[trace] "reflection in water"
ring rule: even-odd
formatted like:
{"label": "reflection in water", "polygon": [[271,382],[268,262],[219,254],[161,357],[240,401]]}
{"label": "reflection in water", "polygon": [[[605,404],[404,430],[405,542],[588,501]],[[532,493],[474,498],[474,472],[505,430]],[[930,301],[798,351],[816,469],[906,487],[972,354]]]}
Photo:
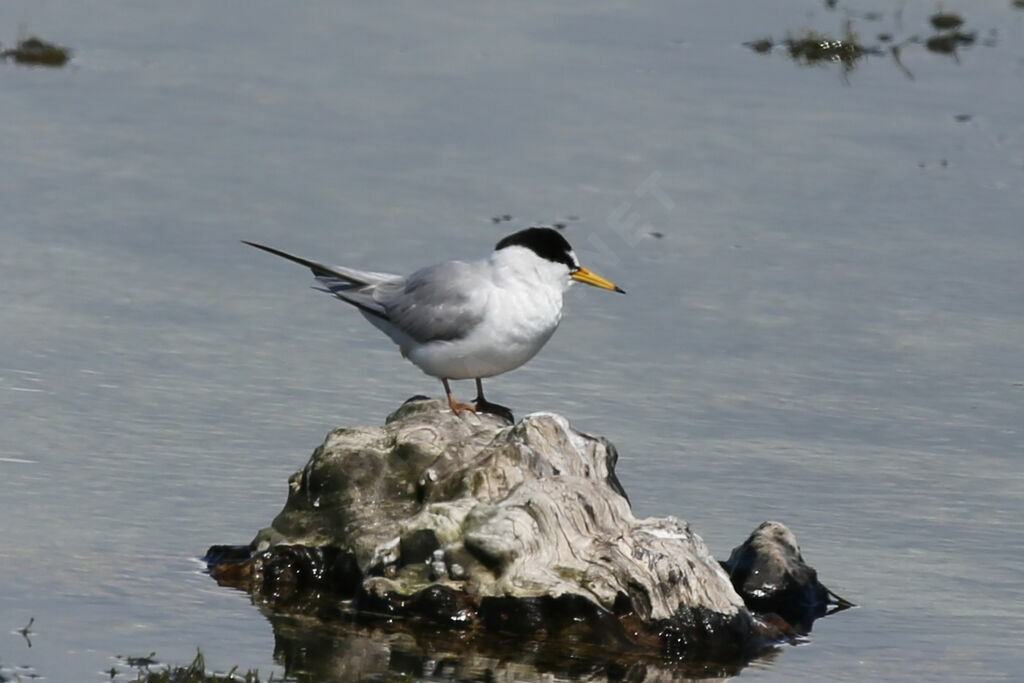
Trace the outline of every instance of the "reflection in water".
{"label": "reflection in water", "polygon": [[[528,634],[491,630],[479,621],[456,622],[424,616],[399,617],[394,613],[385,613],[386,606],[356,610],[352,599],[346,599],[326,586],[304,587],[301,581],[267,582],[254,589],[242,575],[221,574],[217,583],[247,592],[272,627],[275,640],[273,659],[283,667],[288,678],[300,681],[355,680],[391,675],[408,676],[430,680],[517,680],[556,679],[660,681],[723,679],[737,674],[747,666],[766,666],[777,658],[782,643],[761,644],[739,656],[724,653],[717,657],[703,650],[681,660],[666,656],[656,644],[601,640],[595,643],[591,634],[572,628],[538,630]],[[810,630],[810,618],[805,629],[795,630],[773,614],[760,616],[790,636],[786,642],[799,643]]]}
{"label": "reflection in water", "polygon": [[[764,666],[775,661],[783,644],[803,642],[815,620],[853,606],[817,582],[816,573],[798,557],[802,572],[787,561],[784,581],[761,561],[779,561],[762,543],[752,549],[749,541],[735,550],[725,567],[756,617],[778,638],[737,652],[730,649],[710,651],[705,647],[685,647],[686,658],[674,657],[666,647],[672,635],[659,630],[654,640],[642,636],[640,624],[627,621],[630,637],[598,636],[585,627],[586,617],[566,612],[564,620],[549,621],[526,632],[514,626],[496,627],[485,620],[445,617],[424,601],[422,611],[407,608],[418,600],[377,599],[362,590],[353,598],[351,584],[361,581],[357,568],[338,561],[345,554],[333,549],[282,545],[284,561],[263,560],[257,571],[249,561],[251,546],[213,546],[206,557],[212,576],[220,585],[245,591],[269,621],[275,636],[274,659],[290,677],[300,681],[361,679],[382,675],[400,675],[442,680],[532,680],[546,675],[577,680],[672,680],[732,677],[748,666]],[[779,589],[777,594],[746,595],[763,579]],[[717,625],[711,620],[702,625],[712,642]],[[750,538],[770,526],[777,533],[778,523],[765,523]],[[821,591],[820,600],[809,597]]]}
{"label": "reflection in water", "polygon": [[[264,606],[260,609],[271,623],[275,638],[274,659],[285,668],[286,675],[302,682],[328,680],[360,680],[389,675],[429,680],[528,681],[539,679],[665,681],[724,679],[737,674],[743,667],[732,664],[674,662],[588,650],[579,644],[539,639],[530,640],[489,635],[486,639],[475,638],[472,633],[454,631],[382,618],[372,620],[345,618],[323,621],[310,616],[276,614]],[[778,656],[779,648],[765,652],[750,664],[757,666],[772,663]]]}

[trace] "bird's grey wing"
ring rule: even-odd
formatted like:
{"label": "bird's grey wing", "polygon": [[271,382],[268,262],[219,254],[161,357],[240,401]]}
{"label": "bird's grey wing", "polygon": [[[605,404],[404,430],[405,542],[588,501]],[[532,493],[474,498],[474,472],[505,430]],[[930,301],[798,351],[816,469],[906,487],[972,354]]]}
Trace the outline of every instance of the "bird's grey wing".
{"label": "bird's grey wing", "polygon": [[450,341],[465,337],[484,319],[487,303],[488,281],[480,280],[487,275],[480,272],[481,265],[452,261],[421,269],[399,283],[395,282],[379,283],[373,287],[373,298],[382,305],[392,323],[417,342]]}
{"label": "bird's grey wing", "polygon": [[311,270],[316,280],[322,286],[315,289],[332,294],[365,312],[387,320],[388,315],[386,309],[373,295],[374,290],[380,286],[404,288],[405,278],[396,275],[371,271],[363,271],[340,266],[330,266],[302,258],[275,248],[243,240],[244,243],[307,267]]}
{"label": "bird's grey wing", "polygon": [[338,266],[330,266],[332,272],[318,274],[314,277],[321,286],[315,289],[333,294],[340,299],[357,307],[361,310],[385,319],[391,319],[388,313],[375,294],[381,288],[388,290],[404,288],[406,280],[404,277],[392,274],[369,271],[361,271]]}

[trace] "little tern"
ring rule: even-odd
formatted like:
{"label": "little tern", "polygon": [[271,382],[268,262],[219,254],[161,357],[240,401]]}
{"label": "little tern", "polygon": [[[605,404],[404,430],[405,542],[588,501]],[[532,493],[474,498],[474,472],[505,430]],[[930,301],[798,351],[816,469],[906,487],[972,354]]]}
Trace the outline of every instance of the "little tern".
{"label": "little tern", "polygon": [[[526,363],[542,348],[560,324],[564,293],[574,281],[624,294],[620,287],[581,266],[571,246],[557,230],[544,227],[532,227],[502,238],[488,258],[472,262],[449,261],[423,268],[407,276],[326,265],[243,239],[244,243],[310,268],[322,290],[356,307],[369,322],[389,336],[399,347],[402,355],[428,375],[441,379],[451,411],[489,412],[511,417],[509,409],[485,400],[481,379],[508,372]],[[478,394],[472,406],[455,400],[448,380],[475,379]]]}

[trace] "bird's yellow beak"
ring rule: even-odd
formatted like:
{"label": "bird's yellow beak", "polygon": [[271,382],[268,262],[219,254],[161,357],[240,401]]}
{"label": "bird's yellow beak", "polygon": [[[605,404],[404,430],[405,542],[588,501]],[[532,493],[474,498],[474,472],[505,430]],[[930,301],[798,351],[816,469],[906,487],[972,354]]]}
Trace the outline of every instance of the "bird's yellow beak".
{"label": "bird's yellow beak", "polygon": [[621,293],[625,293],[625,291],[606,279],[592,272],[585,268],[581,267],[571,274],[571,278],[576,281],[604,289],[614,291]]}

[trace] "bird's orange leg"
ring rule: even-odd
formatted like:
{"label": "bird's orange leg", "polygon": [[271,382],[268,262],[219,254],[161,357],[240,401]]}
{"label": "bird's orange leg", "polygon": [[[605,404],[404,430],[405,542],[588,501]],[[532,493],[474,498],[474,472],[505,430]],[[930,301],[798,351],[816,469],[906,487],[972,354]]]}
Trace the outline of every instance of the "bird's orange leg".
{"label": "bird's orange leg", "polygon": [[447,378],[441,378],[451,410],[458,416],[463,410],[467,410],[473,413],[477,413],[477,408],[472,405],[457,402],[454,397],[449,385]]}

